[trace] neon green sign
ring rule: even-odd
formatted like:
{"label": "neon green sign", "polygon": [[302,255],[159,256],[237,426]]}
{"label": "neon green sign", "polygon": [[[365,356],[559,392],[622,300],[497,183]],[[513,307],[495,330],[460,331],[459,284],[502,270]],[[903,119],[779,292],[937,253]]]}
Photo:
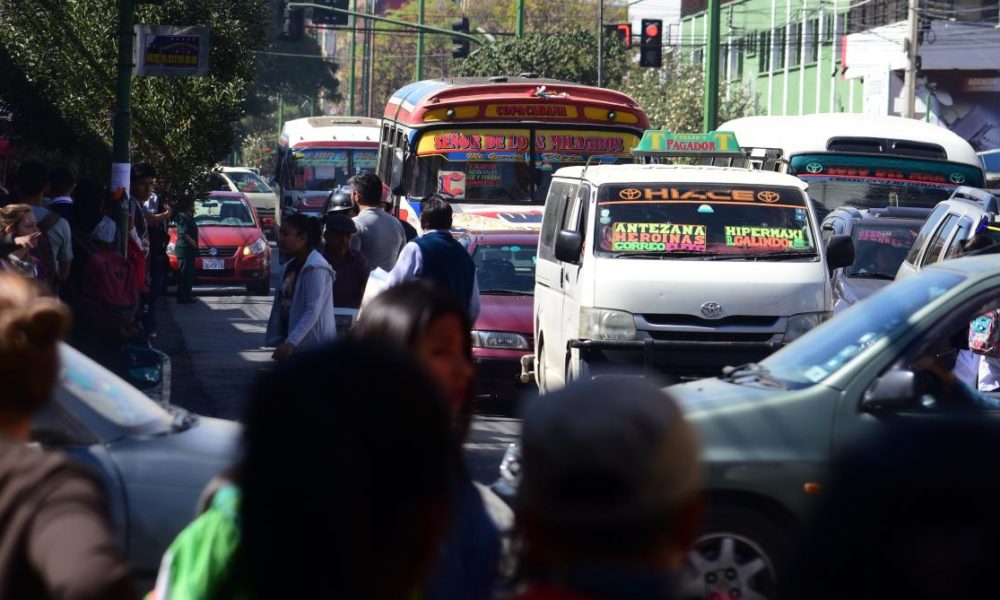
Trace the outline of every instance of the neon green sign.
{"label": "neon green sign", "polygon": [[744,154],[733,132],[723,131],[694,134],[673,133],[665,130],[646,130],[633,152],[637,154],[671,154],[680,155],[703,154]]}

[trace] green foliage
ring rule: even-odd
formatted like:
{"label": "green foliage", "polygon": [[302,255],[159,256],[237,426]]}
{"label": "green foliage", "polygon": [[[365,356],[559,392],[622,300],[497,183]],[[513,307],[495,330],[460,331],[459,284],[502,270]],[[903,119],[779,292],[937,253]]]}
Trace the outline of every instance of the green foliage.
{"label": "green foliage", "polygon": [[[516,75],[527,72],[535,73],[541,77],[557,79],[587,85],[597,85],[597,37],[591,31],[577,29],[563,33],[541,34],[531,34],[519,39],[511,38],[483,47],[476,51],[458,67],[457,74],[467,76]],[[604,68],[605,86],[615,87],[629,69],[630,57],[623,45],[610,37],[606,39]]]}
{"label": "green foliage", "polygon": [[[700,132],[703,128],[705,78],[703,65],[678,58],[666,57],[661,69],[641,69],[635,66],[623,80],[620,90],[631,96],[645,111],[649,117],[652,127],[682,132]],[[756,107],[756,99],[749,87],[721,82],[719,93],[719,123],[737,117],[753,115]]]}
{"label": "green foliage", "polygon": [[[59,156],[102,180],[109,171],[112,112],[115,108],[117,3],[113,0],[22,0],[16,4],[0,3],[0,102],[12,113],[15,142],[25,155]],[[247,96],[254,78],[256,52],[264,42],[270,17],[266,0],[166,0],[161,6],[139,5],[136,23],[180,25],[203,24],[211,29],[210,74],[203,77],[135,77],[132,88],[132,161],[148,160],[158,165],[167,181],[185,187],[230,150],[235,137],[233,124],[244,116]]]}

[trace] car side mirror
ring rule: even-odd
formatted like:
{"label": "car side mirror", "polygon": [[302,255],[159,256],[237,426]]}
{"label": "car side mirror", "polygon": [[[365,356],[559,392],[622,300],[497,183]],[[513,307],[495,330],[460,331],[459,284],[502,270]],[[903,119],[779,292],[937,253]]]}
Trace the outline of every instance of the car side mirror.
{"label": "car side mirror", "polygon": [[827,244],[826,256],[828,268],[831,273],[837,269],[849,266],[853,264],[855,259],[855,250],[852,238],[848,235],[832,235]]}
{"label": "car side mirror", "polygon": [[576,231],[563,229],[559,231],[555,246],[555,257],[561,262],[578,263],[583,243],[582,237],[580,233]]}
{"label": "car side mirror", "polygon": [[405,191],[402,186],[404,170],[404,154],[402,148],[397,148],[393,150],[393,160],[390,175],[389,188],[393,194],[398,196],[403,195]]}
{"label": "car side mirror", "polygon": [[864,412],[879,412],[911,406],[917,398],[925,394],[928,387],[924,374],[915,372],[908,369],[891,369],[878,378],[865,393],[862,400],[861,407]]}

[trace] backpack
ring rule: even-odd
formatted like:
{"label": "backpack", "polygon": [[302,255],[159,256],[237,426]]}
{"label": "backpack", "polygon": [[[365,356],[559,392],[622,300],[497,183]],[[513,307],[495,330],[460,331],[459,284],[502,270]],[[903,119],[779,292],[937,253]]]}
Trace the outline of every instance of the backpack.
{"label": "backpack", "polygon": [[995,310],[980,316],[973,320],[970,326],[968,343],[970,351],[976,354],[989,357],[1000,357],[1000,314],[1000,310]]}
{"label": "backpack", "polygon": [[55,211],[49,211],[47,215],[39,221],[37,226],[42,235],[37,239],[35,248],[30,252],[42,265],[42,269],[38,279],[46,283],[53,292],[57,292],[59,284],[58,273],[58,265],[56,261],[55,254],[48,232],[54,226],[63,218]]}
{"label": "backpack", "polygon": [[81,308],[90,324],[99,328],[115,331],[133,324],[136,318],[138,309],[138,290],[136,286],[134,266],[121,255],[111,250],[103,250],[94,253],[89,257],[84,277],[84,288],[81,295]]}

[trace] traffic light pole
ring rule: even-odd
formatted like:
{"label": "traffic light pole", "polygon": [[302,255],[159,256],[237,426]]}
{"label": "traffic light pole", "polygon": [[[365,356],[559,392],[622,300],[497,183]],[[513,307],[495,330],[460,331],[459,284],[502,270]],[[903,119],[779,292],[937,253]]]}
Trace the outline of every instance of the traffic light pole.
{"label": "traffic light pole", "polygon": [[480,38],[470,34],[436,27],[424,24],[422,25],[416,23],[394,19],[373,14],[364,13],[360,13],[355,10],[342,9],[305,2],[291,2],[287,5],[291,8],[310,8],[341,13],[375,21],[388,23],[393,25],[402,26],[427,33],[440,34],[463,38],[467,39],[471,42],[482,45],[485,42]]}
{"label": "traffic light pole", "polygon": [[[135,0],[119,0],[118,58],[116,88],[116,107],[113,123],[112,165],[111,186],[114,191],[123,186],[126,192],[123,196],[118,217],[118,232],[127,232],[129,201],[131,117],[131,87],[133,64],[133,33],[135,22]],[[119,252],[127,253],[127,235],[120,235]]]}
{"label": "traffic light pole", "polygon": [[516,30],[516,38],[522,38],[524,34],[525,5],[525,0],[517,0]]}
{"label": "traffic light pole", "polygon": [[[424,33],[421,29],[417,35],[415,77],[415,81],[419,81],[423,80],[424,64]],[[425,16],[425,0],[418,0],[418,25],[423,27]]]}
{"label": "traffic light pole", "polygon": [[706,44],[706,53],[705,90],[703,128],[705,132],[714,131],[718,121],[719,75],[719,49],[720,27],[720,0],[708,0],[707,16],[708,22],[708,30]]}

